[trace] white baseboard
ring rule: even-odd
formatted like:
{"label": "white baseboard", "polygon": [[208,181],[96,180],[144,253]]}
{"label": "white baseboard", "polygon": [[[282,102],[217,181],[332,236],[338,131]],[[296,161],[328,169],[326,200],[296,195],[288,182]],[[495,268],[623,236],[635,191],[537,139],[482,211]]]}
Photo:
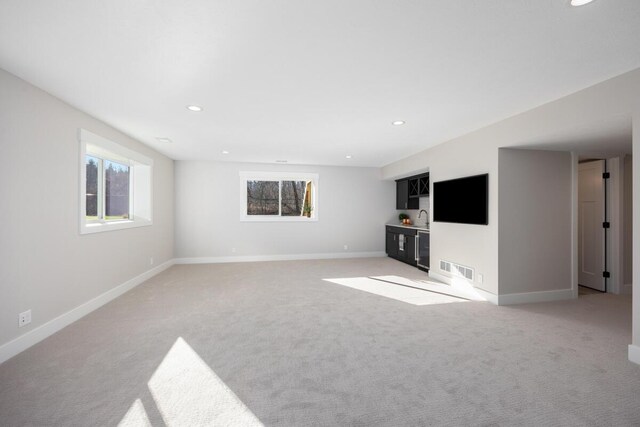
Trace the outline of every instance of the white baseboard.
{"label": "white baseboard", "polygon": [[[466,285],[470,286],[476,293],[487,301],[493,304],[498,305],[498,295],[491,293],[480,288],[476,287],[470,282],[463,279],[459,279],[464,281]],[[430,269],[428,275],[430,277],[452,286],[455,286],[454,278],[435,272]]]}
{"label": "white baseboard", "polygon": [[499,305],[499,296],[495,294],[489,292],[485,290],[480,288],[474,287],[474,290],[480,294],[485,300],[495,305]]}
{"label": "white baseboard", "polygon": [[[574,292],[570,289],[561,290],[543,291],[512,294],[502,294],[496,295],[480,288],[476,287],[470,282],[463,279],[458,279],[465,282],[465,286],[469,286],[487,301],[497,305],[510,305],[530,303],[543,302],[572,299],[576,297]],[[428,275],[437,280],[441,281],[450,285],[455,286],[454,280],[459,280],[430,270]]]}
{"label": "white baseboard", "polygon": [[634,345],[629,345],[628,348],[628,359],[632,362],[638,364],[640,364],[640,346]]}
{"label": "white baseboard", "polygon": [[0,364],[57,332],[67,326],[116,298],[170,267],[174,264],[174,260],[172,259],[127,281],[81,305],[55,318],[8,342],[0,347]]}
{"label": "white baseboard", "polygon": [[531,303],[555,301],[573,299],[576,297],[574,291],[571,289],[566,289],[562,290],[540,291],[534,292],[520,293],[499,295],[498,301],[498,305],[509,305]]}
{"label": "white baseboard", "polygon": [[175,264],[194,264],[217,263],[257,262],[268,261],[310,260],[319,259],[334,259],[357,258],[384,257],[387,256],[385,252],[342,252],[338,253],[295,254],[271,255],[239,256],[209,257],[199,257],[179,258],[175,259]]}
{"label": "white baseboard", "polygon": [[630,283],[628,284],[623,284],[620,291],[620,294],[627,295],[633,294],[632,293],[632,284]]}

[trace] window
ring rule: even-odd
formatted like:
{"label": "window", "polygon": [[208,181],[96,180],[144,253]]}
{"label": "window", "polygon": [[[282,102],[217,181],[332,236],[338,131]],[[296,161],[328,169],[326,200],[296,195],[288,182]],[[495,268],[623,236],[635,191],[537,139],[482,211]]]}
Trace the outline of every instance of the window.
{"label": "window", "polygon": [[318,217],[317,195],[318,191],[318,174],[300,173],[254,172],[240,172],[241,189],[241,220],[246,221],[315,221]]}
{"label": "window", "polygon": [[81,164],[80,169],[81,180],[80,215],[80,233],[84,234],[126,228],[151,225],[151,196],[152,160],[140,154],[85,130],[81,128],[80,135]]}

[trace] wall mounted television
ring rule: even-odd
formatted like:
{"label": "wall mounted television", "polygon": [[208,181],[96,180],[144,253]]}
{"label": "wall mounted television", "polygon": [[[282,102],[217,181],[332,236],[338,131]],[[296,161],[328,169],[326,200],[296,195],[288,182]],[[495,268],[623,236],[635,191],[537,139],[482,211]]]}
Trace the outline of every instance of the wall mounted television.
{"label": "wall mounted television", "polygon": [[433,182],[433,210],[434,222],[441,222],[486,225],[488,224],[488,174],[484,174],[443,181]]}

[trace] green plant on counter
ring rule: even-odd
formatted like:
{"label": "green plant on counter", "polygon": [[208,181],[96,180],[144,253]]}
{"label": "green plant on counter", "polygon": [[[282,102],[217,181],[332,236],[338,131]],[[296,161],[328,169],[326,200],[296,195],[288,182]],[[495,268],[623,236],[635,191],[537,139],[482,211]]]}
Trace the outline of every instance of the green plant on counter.
{"label": "green plant on counter", "polygon": [[311,211],[312,212],[313,208],[312,206],[306,203],[305,204],[303,207],[303,216],[309,217],[310,219],[311,215]]}
{"label": "green plant on counter", "polygon": [[399,219],[401,222],[406,219],[410,218],[409,215],[408,215],[404,213],[400,213],[399,215]]}

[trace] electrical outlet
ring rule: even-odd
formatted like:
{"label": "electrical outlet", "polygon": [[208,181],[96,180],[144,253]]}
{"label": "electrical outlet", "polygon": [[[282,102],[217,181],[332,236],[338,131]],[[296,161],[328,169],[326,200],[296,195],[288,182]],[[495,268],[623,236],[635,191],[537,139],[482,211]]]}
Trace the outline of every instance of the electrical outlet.
{"label": "electrical outlet", "polygon": [[482,274],[478,274],[477,277],[478,283],[482,284],[483,282],[483,276]]}
{"label": "electrical outlet", "polygon": [[232,249],[231,247],[231,252],[234,253],[236,253],[236,249],[234,246]]}
{"label": "electrical outlet", "polygon": [[18,322],[19,327],[22,327],[30,323],[31,323],[31,310],[26,311],[19,314],[19,324]]}
{"label": "electrical outlet", "polygon": [[348,250],[348,245],[344,244],[346,245],[343,246],[344,250]]}
{"label": "electrical outlet", "polygon": [[154,259],[155,258],[151,257],[149,259],[149,264],[150,266],[154,265]]}

